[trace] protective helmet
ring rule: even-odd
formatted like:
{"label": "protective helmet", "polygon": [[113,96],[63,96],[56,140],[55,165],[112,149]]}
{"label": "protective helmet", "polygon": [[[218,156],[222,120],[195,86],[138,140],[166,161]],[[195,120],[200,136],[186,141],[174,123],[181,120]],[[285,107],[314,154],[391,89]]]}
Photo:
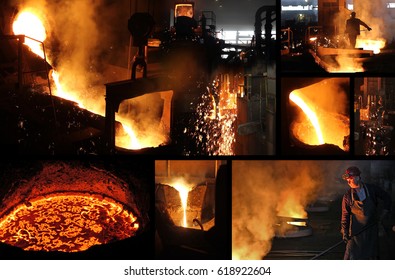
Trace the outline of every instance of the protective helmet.
{"label": "protective helmet", "polygon": [[342,175],[342,178],[345,180],[351,177],[360,176],[361,172],[359,168],[355,166],[353,166],[348,168],[347,167],[346,173]]}

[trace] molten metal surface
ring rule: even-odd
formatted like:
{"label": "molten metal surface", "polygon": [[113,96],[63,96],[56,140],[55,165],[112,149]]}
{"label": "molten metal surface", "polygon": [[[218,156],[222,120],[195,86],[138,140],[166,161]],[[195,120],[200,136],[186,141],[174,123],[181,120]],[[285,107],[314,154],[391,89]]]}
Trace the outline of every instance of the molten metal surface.
{"label": "molten metal surface", "polygon": [[28,250],[33,250],[73,252],[83,251],[94,245],[104,244],[134,236],[139,227],[136,216],[122,207],[122,205],[108,198],[98,197],[81,193],[73,194],[63,194],[54,194],[43,197],[37,198],[19,205],[9,214],[1,218],[0,223],[0,241]]}

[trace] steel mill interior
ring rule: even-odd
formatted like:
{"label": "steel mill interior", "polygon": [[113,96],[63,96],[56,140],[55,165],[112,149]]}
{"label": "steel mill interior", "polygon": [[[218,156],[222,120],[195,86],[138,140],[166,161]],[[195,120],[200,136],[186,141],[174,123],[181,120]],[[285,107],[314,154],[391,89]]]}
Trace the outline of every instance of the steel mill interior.
{"label": "steel mill interior", "polygon": [[[0,9],[0,260],[294,260],[395,259],[395,39],[392,31],[395,27],[395,1],[341,0],[78,0],[1,0]],[[363,250],[355,247],[356,242],[369,234]],[[363,224],[362,231],[356,233],[354,229]]]}

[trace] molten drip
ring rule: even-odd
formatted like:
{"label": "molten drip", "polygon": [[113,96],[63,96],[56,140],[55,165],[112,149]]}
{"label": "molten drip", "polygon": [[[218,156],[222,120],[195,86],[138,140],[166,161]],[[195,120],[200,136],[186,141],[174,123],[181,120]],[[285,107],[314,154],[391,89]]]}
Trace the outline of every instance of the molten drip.
{"label": "molten drip", "polygon": [[105,244],[117,240],[121,240],[133,236],[139,228],[139,224],[136,217],[119,203],[109,198],[97,197],[91,194],[75,193],[76,194],[62,193],[55,193],[57,194],[48,195],[30,200],[15,207],[13,211],[0,219],[0,241],[19,247],[25,250],[42,251],[55,251],[72,252],[83,251],[94,245]]}

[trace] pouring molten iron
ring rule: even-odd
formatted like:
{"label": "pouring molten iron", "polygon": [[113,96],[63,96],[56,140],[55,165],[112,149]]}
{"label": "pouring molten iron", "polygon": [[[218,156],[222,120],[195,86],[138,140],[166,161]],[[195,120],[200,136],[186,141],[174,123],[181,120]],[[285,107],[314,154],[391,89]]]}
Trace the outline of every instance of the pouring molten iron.
{"label": "pouring molten iron", "polygon": [[325,89],[326,85],[317,83],[319,84],[300,89],[293,90],[289,95],[289,99],[301,110],[301,114],[292,122],[290,128],[292,136],[304,143],[310,145],[315,145],[332,144],[337,146],[343,150],[348,150],[344,145],[344,138],[350,134],[349,123],[349,118],[344,115],[339,108],[341,108],[330,91]]}
{"label": "pouring molten iron", "polygon": [[[75,102],[81,108],[86,109],[98,115],[104,116],[104,101],[96,97],[89,97],[85,91],[90,90],[96,95],[104,96],[104,93],[100,93],[94,92],[94,89],[75,89],[70,83],[75,82],[76,73],[69,67],[65,67],[55,70],[54,67],[50,75],[55,86],[53,94],[59,97]],[[148,125],[140,125],[140,127],[144,127],[144,131],[138,131],[132,117],[128,115],[117,114],[116,120],[121,123],[121,129],[117,129],[116,144],[119,147],[132,150],[141,149],[147,147],[155,147],[161,145],[169,137],[166,135],[162,135],[158,138],[158,128],[152,128]],[[33,9],[25,9],[19,13],[13,24],[13,30],[15,35],[26,35],[25,42],[32,52],[43,58],[47,59],[49,64],[53,65],[52,61],[56,60],[49,54],[45,57],[42,42],[48,39],[42,18]],[[151,137],[149,131],[155,131],[154,135]],[[91,84],[86,87],[92,87]]]}

